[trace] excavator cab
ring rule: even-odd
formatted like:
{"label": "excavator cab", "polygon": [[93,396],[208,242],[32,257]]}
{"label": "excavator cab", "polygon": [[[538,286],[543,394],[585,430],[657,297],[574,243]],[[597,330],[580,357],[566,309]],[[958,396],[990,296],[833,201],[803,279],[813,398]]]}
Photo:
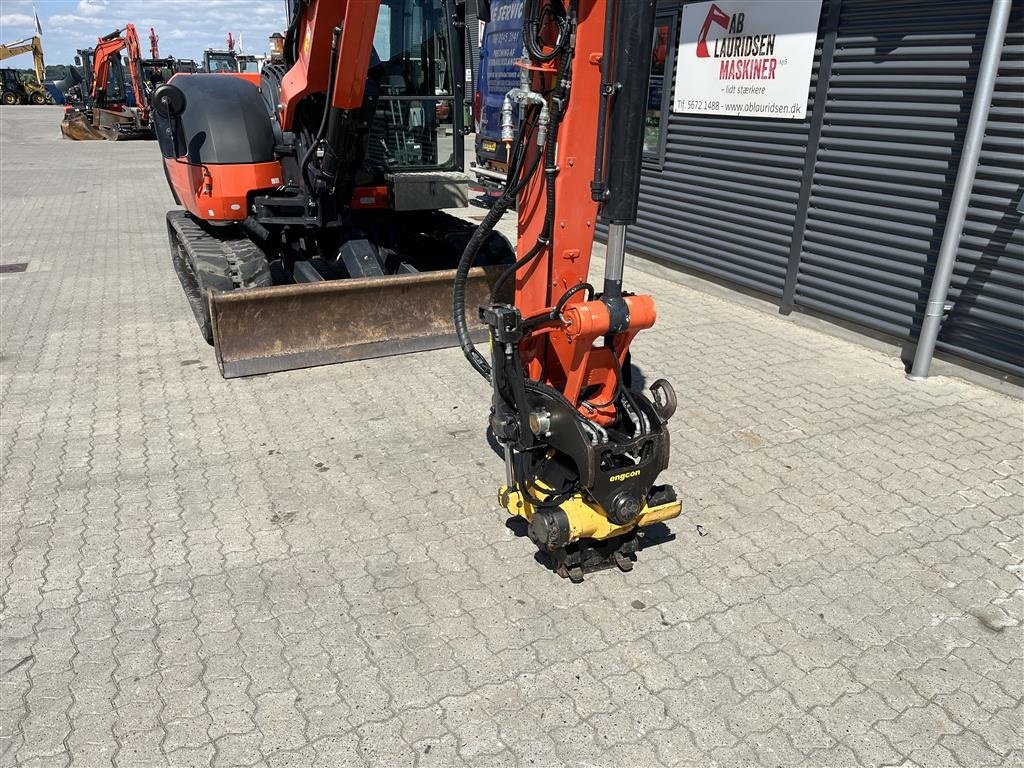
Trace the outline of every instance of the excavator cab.
{"label": "excavator cab", "polygon": [[[466,206],[469,179],[463,172],[464,4],[453,0],[389,0],[341,3],[314,0],[293,3],[281,61],[268,61],[259,73],[177,75],[153,93],[158,137],[169,182],[177,201],[187,210],[167,214],[172,258],[203,334],[213,345],[223,375],[231,377],[449,346],[456,342],[450,314],[453,271],[474,227],[441,211]],[[497,272],[489,266],[514,261],[513,250],[501,235],[492,234],[469,281],[468,293],[483,301]]]}
{"label": "excavator cab", "polygon": [[204,53],[203,60],[203,65],[205,73],[237,73],[239,70],[235,52],[220,50],[207,49]]}
{"label": "excavator cab", "polygon": [[254,55],[247,54],[236,56],[238,72],[259,74],[262,68],[263,59]]}
{"label": "excavator cab", "polygon": [[[110,59],[109,72],[106,85],[97,90],[94,104],[100,108],[129,103],[129,90],[126,86],[127,76],[123,60],[121,56],[115,56]],[[90,73],[88,82],[91,89],[92,83],[92,68],[95,64],[90,54],[88,68]]]}
{"label": "excavator cab", "polygon": [[[384,3],[380,5],[367,85],[368,93],[375,94],[376,106],[369,134],[368,163],[382,173],[399,170],[452,170],[461,163],[462,130],[455,131],[455,97],[451,81],[450,52],[451,41],[437,9],[415,3]],[[408,4],[421,12],[414,24],[394,23]]]}

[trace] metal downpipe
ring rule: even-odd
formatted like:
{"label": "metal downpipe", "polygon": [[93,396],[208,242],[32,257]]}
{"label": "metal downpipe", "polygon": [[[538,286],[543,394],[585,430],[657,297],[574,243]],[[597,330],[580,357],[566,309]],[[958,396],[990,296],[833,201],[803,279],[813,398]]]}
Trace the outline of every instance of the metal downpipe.
{"label": "metal downpipe", "polygon": [[949,210],[911,371],[906,378],[912,381],[924,381],[928,376],[945,309],[945,305],[976,172],[999,65],[1011,7],[1011,0],[993,0],[993,4],[963,148]]}

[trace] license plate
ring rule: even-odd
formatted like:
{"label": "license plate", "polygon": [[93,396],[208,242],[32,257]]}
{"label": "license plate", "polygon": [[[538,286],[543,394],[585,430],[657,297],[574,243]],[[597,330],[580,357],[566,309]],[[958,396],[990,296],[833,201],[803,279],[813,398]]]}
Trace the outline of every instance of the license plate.
{"label": "license plate", "polygon": [[482,141],[482,147],[483,151],[488,152],[495,152],[498,144],[494,141]]}

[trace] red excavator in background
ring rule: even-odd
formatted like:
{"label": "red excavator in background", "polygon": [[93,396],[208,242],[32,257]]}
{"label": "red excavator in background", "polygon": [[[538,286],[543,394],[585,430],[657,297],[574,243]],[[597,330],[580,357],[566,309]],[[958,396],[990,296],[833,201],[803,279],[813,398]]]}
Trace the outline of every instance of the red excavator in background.
{"label": "red excavator in background", "polygon": [[[141,48],[135,25],[128,23],[125,27],[100,38],[94,49],[79,52],[76,63],[81,66],[84,74],[84,88],[80,98],[65,106],[61,129],[63,136],[73,140],[117,140],[153,137],[149,116],[150,110],[144,84],[141,62]],[[120,53],[126,49],[131,91],[130,97],[125,91],[125,82]]]}
{"label": "red excavator in background", "polygon": [[[677,406],[669,382],[656,380],[647,395],[632,386],[629,349],[635,336],[655,323],[654,299],[623,290],[625,230],[636,216],[656,0],[525,0],[521,83],[505,96],[500,125],[509,160],[506,190],[472,235],[435,209],[465,203],[460,107],[450,137],[435,123],[438,100],[454,105],[462,95],[463,5],[444,0],[291,0],[284,63],[266,65],[261,76],[179,75],[153,93],[159,141],[171,190],[186,210],[167,214],[172,256],[186,292],[227,377],[439,346],[453,328],[467,360],[492,386],[491,432],[505,453],[506,481],[498,496],[561,575],[578,582],[589,569],[611,566],[629,570],[647,527],[676,517],[681,510],[674,490],[655,481],[669,463],[668,421]],[[495,222],[518,201],[518,257],[503,266],[478,269],[494,259]],[[608,227],[608,252],[601,290],[587,280],[598,221]],[[474,330],[482,325],[490,339],[489,361],[474,348]],[[452,262],[453,246],[464,240],[455,270],[429,272]]]}

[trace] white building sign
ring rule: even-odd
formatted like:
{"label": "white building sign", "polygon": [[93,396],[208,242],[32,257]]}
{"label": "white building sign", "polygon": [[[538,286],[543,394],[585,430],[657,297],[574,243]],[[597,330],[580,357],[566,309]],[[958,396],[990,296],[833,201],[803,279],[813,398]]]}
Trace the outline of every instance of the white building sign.
{"label": "white building sign", "polygon": [[803,119],[806,115],[810,79],[816,42],[821,0],[719,0],[685,5],[683,9],[673,106],[673,111],[682,113],[728,115],[783,119]]}

